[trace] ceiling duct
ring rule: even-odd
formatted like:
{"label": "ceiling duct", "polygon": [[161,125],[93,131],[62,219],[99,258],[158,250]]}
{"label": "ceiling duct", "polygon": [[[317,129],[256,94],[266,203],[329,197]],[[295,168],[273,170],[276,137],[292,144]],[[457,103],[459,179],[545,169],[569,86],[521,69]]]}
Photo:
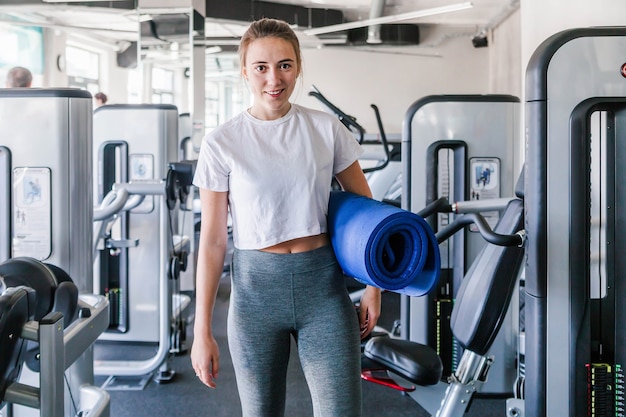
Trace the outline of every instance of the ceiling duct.
{"label": "ceiling duct", "polygon": [[[368,26],[368,31],[366,43],[371,44],[378,44],[382,43],[381,35],[380,34],[381,26],[382,25],[378,24]],[[369,19],[374,19],[382,17],[386,0],[372,0],[370,11]]]}
{"label": "ceiling duct", "polygon": [[140,29],[142,44],[149,44],[148,40],[164,42],[184,41],[188,40],[190,33],[190,18],[188,14],[182,13],[170,14],[154,15],[151,20],[143,21],[140,24]]}
{"label": "ceiling duct", "polygon": [[420,38],[420,33],[418,25],[410,24],[382,24],[379,29],[379,35],[380,42],[372,43],[369,36],[370,34],[369,27],[354,28],[349,30],[347,38],[348,44],[353,46],[366,45],[373,45],[375,44],[391,46],[406,46],[419,44]]}
{"label": "ceiling duct", "polygon": [[305,28],[314,28],[343,23],[344,19],[343,14],[340,10],[316,8],[309,8],[287,4],[277,3],[265,1],[245,0],[206,0],[206,18],[222,19],[248,22],[265,17],[283,20],[290,24]]}
{"label": "ceiling duct", "polygon": [[118,52],[116,57],[117,65],[122,68],[136,68],[137,66],[138,55],[137,42],[131,42],[127,48],[122,51]]}
{"label": "ceiling duct", "polygon": [[[74,6],[81,6],[105,8],[117,9],[132,10],[137,7],[137,0],[19,0],[14,2],[21,5],[30,4],[66,4]],[[13,3],[12,1],[4,2],[1,3]]]}
{"label": "ceiling duct", "polygon": [[[348,35],[348,43],[352,45],[364,45],[362,44],[377,45],[383,44],[390,45],[415,45],[419,43],[419,29],[417,25],[405,24],[374,24],[368,26],[349,30]],[[383,17],[386,0],[372,0],[370,10],[369,19],[373,20]]]}

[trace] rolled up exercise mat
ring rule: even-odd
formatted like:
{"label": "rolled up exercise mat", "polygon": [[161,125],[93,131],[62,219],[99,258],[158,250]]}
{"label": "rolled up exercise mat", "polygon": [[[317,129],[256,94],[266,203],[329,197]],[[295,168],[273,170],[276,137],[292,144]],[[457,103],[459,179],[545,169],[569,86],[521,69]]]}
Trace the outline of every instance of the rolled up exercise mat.
{"label": "rolled up exercise mat", "polygon": [[340,191],[333,191],[330,198],[328,214],[328,227],[332,245],[337,259],[345,274],[350,276],[364,284],[411,296],[422,296],[431,291],[438,281],[440,272],[440,255],[437,240],[431,228],[422,217],[416,214],[376,200],[348,192]]}

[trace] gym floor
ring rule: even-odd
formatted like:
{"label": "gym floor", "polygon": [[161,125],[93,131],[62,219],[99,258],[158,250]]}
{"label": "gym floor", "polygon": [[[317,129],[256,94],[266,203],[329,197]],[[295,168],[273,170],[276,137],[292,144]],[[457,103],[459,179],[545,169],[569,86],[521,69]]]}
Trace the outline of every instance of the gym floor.
{"label": "gym floor", "polygon": [[[215,336],[220,347],[221,359],[217,389],[211,390],[198,381],[191,367],[188,350],[171,358],[170,365],[176,374],[173,380],[166,384],[149,381],[143,390],[120,389],[109,390],[111,397],[111,416],[122,417],[208,416],[215,417],[234,417],[241,416],[240,405],[236,388],[235,378],[229,353],[226,332],[226,319],[230,290],[230,280],[226,273],[221,282],[215,307],[214,328]],[[364,381],[363,386],[364,394],[363,417],[398,416],[427,417],[428,415],[413,399],[392,389]],[[288,386],[285,416],[306,417],[313,416],[311,402],[305,380],[299,365],[297,354],[292,350],[288,374]],[[145,359],[156,352],[156,346],[130,345],[107,342],[97,342],[94,351],[95,359],[120,359],[119,353],[123,348],[126,360],[136,359]],[[501,399],[474,399],[467,417],[501,416],[505,414],[505,401]],[[383,296],[383,311],[379,324],[388,330],[399,315],[399,295],[386,292]],[[190,317],[187,334],[187,346],[191,346],[193,335],[192,317]],[[106,381],[107,377],[97,376],[95,384],[100,386]],[[193,314],[193,304],[188,307],[188,314]]]}

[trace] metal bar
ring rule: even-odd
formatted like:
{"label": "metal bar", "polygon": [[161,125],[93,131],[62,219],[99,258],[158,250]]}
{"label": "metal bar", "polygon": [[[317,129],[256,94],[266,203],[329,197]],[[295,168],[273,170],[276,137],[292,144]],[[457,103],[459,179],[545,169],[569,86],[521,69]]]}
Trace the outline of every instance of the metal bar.
{"label": "metal bar", "polygon": [[[76,320],[65,330],[63,339],[65,347],[64,358],[64,369],[68,368],[96,341],[100,334],[106,330],[109,324],[109,302],[104,296],[88,295],[80,295],[79,302],[79,308],[87,308],[90,312],[90,317],[80,318]],[[90,308],[86,306],[91,302]]]}
{"label": "metal bar", "polygon": [[40,362],[40,417],[58,417],[64,415],[64,382],[63,377],[65,368],[64,363],[63,324],[63,314],[56,312],[52,312],[47,315],[40,321],[39,330]]}

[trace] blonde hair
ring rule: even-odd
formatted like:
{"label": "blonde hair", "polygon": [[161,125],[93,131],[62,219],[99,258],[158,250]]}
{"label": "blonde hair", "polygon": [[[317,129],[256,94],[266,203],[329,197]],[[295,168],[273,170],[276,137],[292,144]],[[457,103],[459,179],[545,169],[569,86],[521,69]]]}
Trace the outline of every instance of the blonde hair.
{"label": "blonde hair", "polygon": [[302,72],[302,65],[301,50],[298,38],[293,30],[287,22],[278,19],[262,18],[251,23],[249,27],[241,38],[238,50],[238,52],[242,69],[246,64],[245,60],[248,47],[255,40],[267,37],[274,37],[285,40],[291,44],[294,50],[296,57],[296,62],[298,70],[298,77]]}

